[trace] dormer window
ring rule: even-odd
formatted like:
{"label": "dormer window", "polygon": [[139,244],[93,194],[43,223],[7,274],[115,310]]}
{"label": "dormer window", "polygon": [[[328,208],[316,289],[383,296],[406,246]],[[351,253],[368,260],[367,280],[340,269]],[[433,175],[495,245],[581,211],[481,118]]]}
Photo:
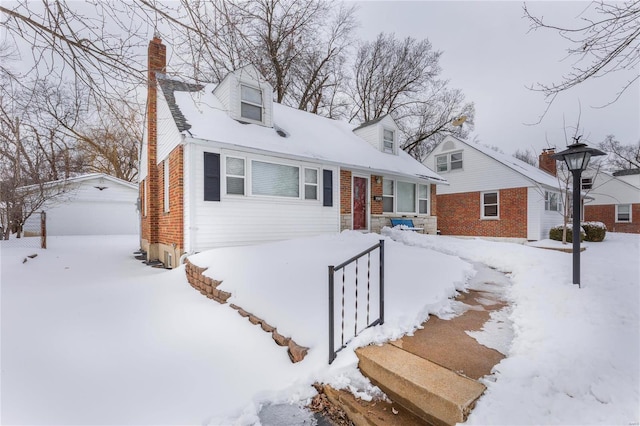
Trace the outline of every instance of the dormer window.
{"label": "dormer window", "polygon": [[394,131],[385,129],[383,131],[383,151],[389,153],[394,153]]}
{"label": "dormer window", "polygon": [[261,122],[262,120],[263,103],[261,90],[247,85],[241,85],[241,117],[249,120]]}

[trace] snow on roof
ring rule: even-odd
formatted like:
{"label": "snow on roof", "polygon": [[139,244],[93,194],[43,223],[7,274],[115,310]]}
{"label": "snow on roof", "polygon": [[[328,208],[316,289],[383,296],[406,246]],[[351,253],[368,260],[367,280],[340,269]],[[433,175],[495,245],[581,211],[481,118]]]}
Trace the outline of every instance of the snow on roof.
{"label": "snow on roof", "polygon": [[[118,184],[122,185],[131,189],[137,190],[138,186],[134,183],[126,181],[104,173],[90,173],[64,179],[61,179],[53,181],[45,182],[43,187],[51,187],[56,186],[62,184],[67,184],[71,183],[82,182],[93,179],[99,178],[107,180],[112,182]],[[38,185],[28,185],[21,188],[26,190],[40,186]]]}
{"label": "snow on roof", "polygon": [[396,156],[376,150],[367,142],[353,133],[355,126],[345,122],[331,119],[275,103],[273,105],[273,116],[274,128],[251,124],[240,123],[229,116],[221,102],[212,93],[215,85],[209,84],[202,90],[195,92],[174,91],[174,100],[190,127],[185,133],[194,138],[218,142],[233,147],[254,149],[301,159],[327,162],[375,173],[426,180],[436,183],[447,183],[446,180],[403,151]]}
{"label": "snow on roof", "polygon": [[515,171],[521,174],[527,178],[539,184],[554,188],[559,188],[560,184],[558,178],[546,172],[519,159],[494,150],[488,147],[475,143],[471,143],[458,140],[460,141],[492,158]]}

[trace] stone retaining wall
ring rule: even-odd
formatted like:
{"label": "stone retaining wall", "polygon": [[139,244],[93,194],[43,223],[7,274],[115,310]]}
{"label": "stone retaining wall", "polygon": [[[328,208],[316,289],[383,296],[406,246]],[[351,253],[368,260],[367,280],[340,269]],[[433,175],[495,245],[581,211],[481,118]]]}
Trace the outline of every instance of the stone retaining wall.
{"label": "stone retaining wall", "polygon": [[[220,290],[217,288],[222,282],[203,275],[203,273],[207,268],[200,267],[185,259],[185,270],[189,284],[203,295],[222,304],[226,304],[228,299],[231,297],[231,293]],[[228,305],[238,312],[241,316],[247,318],[253,325],[260,325],[265,332],[271,333],[273,340],[280,346],[286,346],[288,350],[288,355],[293,363],[303,360],[308,352],[309,348],[298,345],[295,341],[278,333],[277,328],[270,325],[265,321],[234,304]]]}

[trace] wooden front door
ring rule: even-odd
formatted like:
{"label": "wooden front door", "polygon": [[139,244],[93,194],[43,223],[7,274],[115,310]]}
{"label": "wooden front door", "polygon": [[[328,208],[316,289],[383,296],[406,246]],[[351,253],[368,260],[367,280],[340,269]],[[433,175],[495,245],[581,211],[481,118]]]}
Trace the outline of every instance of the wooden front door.
{"label": "wooden front door", "polygon": [[353,230],[367,230],[367,178],[355,177],[353,179]]}

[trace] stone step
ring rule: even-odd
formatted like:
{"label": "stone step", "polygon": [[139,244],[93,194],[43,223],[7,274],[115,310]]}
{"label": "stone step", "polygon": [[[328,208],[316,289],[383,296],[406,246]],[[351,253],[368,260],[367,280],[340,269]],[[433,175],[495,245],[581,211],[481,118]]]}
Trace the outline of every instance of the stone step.
{"label": "stone step", "polygon": [[381,346],[369,346],[357,349],[356,353],[359,359],[359,370],[387,394],[389,398],[428,423],[435,425],[453,425],[464,422],[478,399],[486,388],[481,383],[463,376],[425,359],[421,358],[391,344],[385,344]]}

